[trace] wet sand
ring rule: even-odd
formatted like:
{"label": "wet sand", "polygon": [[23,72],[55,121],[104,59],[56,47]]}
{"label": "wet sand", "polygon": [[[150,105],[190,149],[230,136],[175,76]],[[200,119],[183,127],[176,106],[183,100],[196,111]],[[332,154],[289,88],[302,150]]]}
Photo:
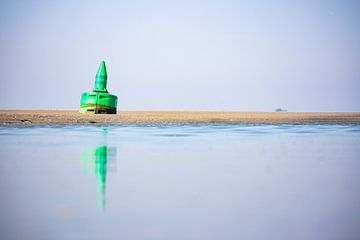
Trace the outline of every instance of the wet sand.
{"label": "wet sand", "polygon": [[147,124],[170,123],[262,123],[351,123],[360,123],[360,112],[251,112],[229,111],[119,111],[116,115],[90,114],[81,114],[76,110],[0,110],[0,125],[15,124],[27,125],[36,124],[127,124]]}

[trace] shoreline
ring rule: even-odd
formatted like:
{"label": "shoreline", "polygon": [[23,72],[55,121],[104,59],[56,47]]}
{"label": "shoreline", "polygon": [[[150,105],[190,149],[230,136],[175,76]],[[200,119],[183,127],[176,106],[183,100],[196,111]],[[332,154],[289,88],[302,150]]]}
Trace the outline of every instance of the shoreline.
{"label": "shoreline", "polygon": [[252,112],[230,111],[206,111],[166,110],[155,110],[151,111],[147,110],[135,110],[119,111],[116,115],[90,114],[82,114],[75,110],[0,110],[0,125],[26,125],[43,124],[47,125],[102,124],[165,124],[178,123],[182,124],[205,123],[209,124],[218,123],[276,123],[321,123],[325,124],[338,123],[360,123],[360,112]]}

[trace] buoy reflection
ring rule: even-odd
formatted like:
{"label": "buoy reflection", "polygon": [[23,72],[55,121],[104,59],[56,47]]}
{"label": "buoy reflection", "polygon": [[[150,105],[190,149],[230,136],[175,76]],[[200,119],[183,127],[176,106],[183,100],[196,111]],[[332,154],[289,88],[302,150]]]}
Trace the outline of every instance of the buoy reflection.
{"label": "buoy reflection", "polygon": [[98,204],[101,209],[104,210],[106,205],[106,187],[107,173],[116,171],[116,147],[108,147],[104,144],[100,144],[94,148],[83,151],[81,155],[82,165],[82,172],[85,174],[94,174],[96,178],[97,191],[98,199]]}

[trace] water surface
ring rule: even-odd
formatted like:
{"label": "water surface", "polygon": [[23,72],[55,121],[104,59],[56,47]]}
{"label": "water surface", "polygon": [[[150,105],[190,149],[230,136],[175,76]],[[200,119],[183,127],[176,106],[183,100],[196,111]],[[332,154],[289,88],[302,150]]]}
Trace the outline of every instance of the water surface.
{"label": "water surface", "polygon": [[106,126],[64,126],[0,127],[0,239],[6,239],[318,239],[360,239],[360,125],[353,124],[311,125],[265,124],[199,125],[128,125]]}

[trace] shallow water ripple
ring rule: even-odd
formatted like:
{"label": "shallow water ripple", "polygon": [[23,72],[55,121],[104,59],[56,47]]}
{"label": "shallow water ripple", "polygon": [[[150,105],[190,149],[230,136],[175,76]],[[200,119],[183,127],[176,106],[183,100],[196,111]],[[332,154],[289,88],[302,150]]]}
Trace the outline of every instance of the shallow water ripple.
{"label": "shallow water ripple", "polygon": [[252,124],[204,124],[100,125],[18,126],[0,127],[0,189],[1,193],[0,238],[7,239],[257,239],[360,239],[358,224],[360,220],[360,124]]}

